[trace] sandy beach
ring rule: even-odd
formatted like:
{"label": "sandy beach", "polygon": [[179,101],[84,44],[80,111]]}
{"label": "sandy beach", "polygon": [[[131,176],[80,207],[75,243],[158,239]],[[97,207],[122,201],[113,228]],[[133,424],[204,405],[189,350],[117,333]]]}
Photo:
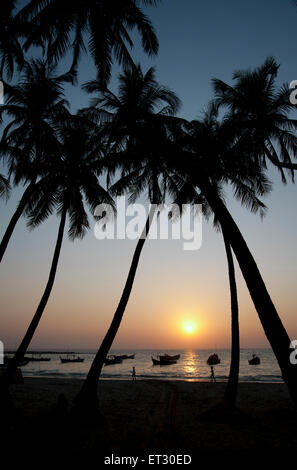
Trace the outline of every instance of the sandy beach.
{"label": "sandy beach", "polygon": [[17,440],[18,445],[25,445],[33,441],[46,448],[81,449],[95,449],[102,454],[133,455],[156,451],[194,454],[198,452],[235,451],[247,451],[251,449],[271,450],[297,449],[297,422],[292,403],[284,384],[268,383],[239,383],[238,407],[243,413],[230,415],[219,412],[209,412],[222,398],[225,387],[225,383],[210,383],[174,381],[140,380],[135,382],[124,380],[104,380],[100,383],[99,390],[102,418],[99,423],[91,426],[78,426],[67,418],[57,417],[53,411],[53,405],[62,392],[71,403],[82,381],[73,379],[25,378],[25,384],[12,385],[12,394],[16,410],[15,422],[6,436]]}

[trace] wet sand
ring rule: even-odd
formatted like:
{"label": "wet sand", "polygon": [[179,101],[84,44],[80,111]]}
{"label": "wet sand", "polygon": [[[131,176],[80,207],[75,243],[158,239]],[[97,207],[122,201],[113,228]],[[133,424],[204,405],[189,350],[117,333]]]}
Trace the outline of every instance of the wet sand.
{"label": "wet sand", "polygon": [[145,454],[151,452],[169,452],[195,454],[222,451],[276,450],[297,450],[297,425],[296,414],[285,385],[273,383],[240,383],[238,393],[238,407],[242,413],[226,413],[213,408],[222,398],[226,384],[176,381],[140,380],[105,380],[100,382],[99,391],[101,418],[92,425],[78,425],[66,417],[55,417],[52,407],[61,393],[65,395],[70,405],[81,384],[81,379],[25,378],[25,384],[12,385],[12,394],[16,412],[16,418],[7,436],[19,445],[37,442],[40,447],[55,449],[61,448],[71,450],[84,448],[95,449],[102,455],[128,455]]}

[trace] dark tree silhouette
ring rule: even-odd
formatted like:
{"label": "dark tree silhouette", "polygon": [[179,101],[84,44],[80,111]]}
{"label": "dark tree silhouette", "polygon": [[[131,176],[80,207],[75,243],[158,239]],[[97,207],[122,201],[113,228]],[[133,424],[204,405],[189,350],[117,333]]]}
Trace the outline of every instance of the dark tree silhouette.
{"label": "dark tree silhouette", "polygon": [[7,179],[4,175],[0,174],[0,197],[1,199],[3,197],[8,198],[10,190],[10,184],[8,178]]}
{"label": "dark tree silhouette", "polygon": [[16,68],[20,71],[24,64],[24,57],[22,48],[19,40],[21,35],[25,35],[28,30],[28,26],[18,18],[16,16],[16,8],[17,0],[2,0],[1,3],[0,28],[0,80],[6,78],[10,81],[13,76]]}
{"label": "dark tree silhouette", "polygon": [[240,354],[239,343],[239,328],[237,294],[233,258],[227,235],[201,188],[197,183],[197,175],[209,180],[212,189],[219,199],[223,198],[223,185],[228,182],[233,186],[235,196],[244,205],[253,212],[259,212],[263,217],[266,207],[259,198],[270,191],[271,186],[260,167],[256,165],[249,166],[246,164],[247,158],[245,145],[239,140],[234,132],[233,122],[225,119],[218,121],[218,111],[215,106],[211,105],[201,121],[183,122],[176,140],[175,160],[171,170],[176,172],[176,188],[173,187],[173,196],[179,200],[190,203],[197,202],[197,193],[204,207],[204,213],[208,218],[212,212],[214,216],[214,225],[222,230],[226,251],[228,266],[231,303],[232,344],[230,372],[224,400],[228,405],[236,406],[236,401]]}
{"label": "dark tree silhouette", "polygon": [[[131,194],[130,200],[135,200],[143,190],[147,189],[151,203],[158,205],[165,201],[164,187],[162,187],[162,177],[166,179],[166,169],[164,165],[165,155],[171,150],[171,143],[168,137],[168,125],[171,117],[178,109],[179,101],[175,94],[168,89],[158,84],[154,77],[154,69],[150,69],[144,75],[139,66],[130,71],[126,71],[120,76],[119,97],[106,90],[92,103],[100,108],[91,108],[88,112],[94,117],[102,118],[109,123],[110,140],[112,147],[109,159],[109,176],[111,177],[117,169],[121,171],[121,177],[111,188],[112,193],[116,195],[122,194],[128,190]],[[141,237],[137,243],[123,292],[109,328],[96,354],[86,379],[79,393],[76,397],[74,410],[77,415],[88,419],[94,415],[94,410],[98,409],[98,403],[97,390],[102,366],[115,338],[128,302],[140,257],[156,209],[152,205]],[[92,82],[85,87],[90,91],[97,91],[97,82]]]}
{"label": "dark tree silhouette", "polygon": [[231,360],[229,376],[224,398],[227,404],[235,407],[236,405],[239,372],[240,360],[240,343],[239,320],[239,313],[235,269],[233,259],[232,250],[227,238],[223,231],[223,235],[228,265],[229,282],[231,303]]}
{"label": "dark tree silhouette", "polygon": [[55,153],[45,166],[44,174],[36,184],[36,195],[30,202],[27,209],[29,220],[29,226],[33,228],[43,222],[56,209],[60,217],[60,222],[56,244],[48,280],[40,302],[23,339],[4,375],[2,385],[7,388],[32,339],[44,311],[54,283],[63,237],[67,213],[69,217],[69,239],[82,238],[89,227],[88,217],[84,205],[84,199],[93,214],[97,205],[101,203],[113,204],[113,200],[106,191],[99,183],[98,178],[103,168],[101,164],[101,142],[91,123],[87,125],[84,120],[73,116],[71,123],[70,118],[57,131],[60,140]]}
{"label": "dark tree silhouette", "polygon": [[[287,181],[283,170],[288,170],[294,182],[294,171],[297,167],[292,161],[292,157],[296,158],[297,154],[296,120],[289,117],[289,112],[296,108],[290,103],[289,96],[290,90],[286,84],[278,90],[275,83],[279,66],[273,58],[268,58],[263,65],[253,70],[235,72],[233,76],[235,83],[234,88],[217,79],[213,82],[216,95],[216,105],[228,107],[227,117],[233,124],[239,139],[246,149],[250,166],[258,165],[266,170],[266,159],[276,166],[281,173],[283,182]],[[293,401],[297,405],[297,374],[296,370],[289,360],[291,350],[290,345],[290,339],[280,319],[255,262],[239,230],[223,202],[217,197],[206,178],[202,183],[203,191],[219,220],[236,256],[265,332],[278,361],[284,379],[289,389]]]}
{"label": "dark tree silhouette", "polygon": [[158,4],[157,0],[83,0],[74,0],[70,2],[66,0],[31,0],[28,5],[23,8],[19,14],[22,21],[26,20],[31,22],[31,33],[24,46],[25,50],[32,45],[42,45],[47,48],[47,55],[49,59],[56,60],[65,55],[71,49],[73,53],[73,60],[71,69],[75,71],[81,53],[87,49],[91,55],[97,67],[100,86],[105,88],[110,78],[113,59],[125,67],[134,65],[128,48],[134,47],[129,31],[136,28],[140,34],[144,51],[149,55],[156,54],[158,50],[158,41],[150,21],[140,8],[138,4],[151,5]]}
{"label": "dark tree silhouette", "polygon": [[266,159],[278,168],[284,183],[286,180],[284,170],[287,170],[294,181],[294,172],[297,168],[297,163],[292,162],[292,158],[297,158],[297,139],[296,135],[297,125],[296,120],[290,117],[289,113],[296,110],[296,106],[289,101],[291,91],[287,83],[280,87],[276,87],[276,80],[279,67],[274,58],[270,57],[260,66],[253,70],[235,71],[233,77],[235,83],[233,87],[218,79],[213,79],[216,106],[227,108],[227,117],[232,120],[239,138],[246,141],[249,151],[250,160],[255,161],[266,169]]}
{"label": "dark tree silhouette", "polygon": [[[250,174],[251,179],[254,179],[253,174],[255,170],[262,172],[262,168],[256,158],[251,161],[248,157],[250,148],[249,143],[245,138],[241,139],[236,138],[235,143],[235,157],[227,153],[222,160],[222,153],[215,153],[214,147],[212,155],[217,157],[208,161],[202,158],[205,148],[193,145],[191,152],[189,146],[183,154],[180,165],[184,165],[184,179],[188,175],[189,180],[197,185],[206,199],[221,226],[225,236],[228,240],[237,259],[248,288],[266,335],[278,361],[284,379],[289,389],[293,401],[297,404],[297,391],[296,370],[289,360],[291,350],[289,337],[281,321],[267,290],[256,263],[238,227],[234,221],[217,190],[217,182],[230,180],[236,186],[238,177],[245,177]],[[242,193],[240,185],[236,190],[237,196],[241,197]],[[209,139],[210,147],[213,142]],[[257,180],[254,185],[258,185]]]}
{"label": "dark tree silhouette", "polygon": [[57,75],[55,67],[41,60],[34,60],[25,63],[19,84],[13,86],[5,84],[6,104],[0,107],[0,119],[6,114],[10,121],[4,130],[0,146],[0,155],[5,158],[8,168],[9,174],[13,176],[14,184],[28,184],[3,236],[0,246],[0,263],[2,259],[14,229],[19,219],[22,215],[29,201],[34,196],[36,180],[37,182],[41,169],[41,164],[56,146],[55,126],[61,119],[65,119],[69,114],[67,102],[64,97],[63,83],[72,81],[72,74]]}

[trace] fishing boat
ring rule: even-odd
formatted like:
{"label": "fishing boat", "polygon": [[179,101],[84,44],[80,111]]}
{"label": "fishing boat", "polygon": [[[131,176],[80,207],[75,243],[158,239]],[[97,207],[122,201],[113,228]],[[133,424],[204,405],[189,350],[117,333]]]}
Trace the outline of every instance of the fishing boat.
{"label": "fishing boat", "polygon": [[135,358],[135,354],[129,355],[126,354],[122,355],[114,356],[117,358],[121,358],[123,360],[129,359],[133,359]]}
{"label": "fishing boat", "polygon": [[25,355],[24,359],[28,360],[28,362],[47,362],[51,361],[51,358],[47,357],[43,357],[39,355],[37,356],[36,356],[32,354],[32,356],[30,357],[26,357]]}
{"label": "fishing boat", "polygon": [[62,357],[60,356],[61,363],[79,363],[84,362],[84,358],[79,357],[74,354],[69,354],[65,357]]}
{"label": "fishing boat", "polygon": [[252,365],[259,365],[260,363],[260,358],[256,355],[254,353],[252,359],[248,360],[249,364]]}
{"label": "fishing boat", "polygon": [[121,356],[110,355],[106,357],[104,361],[105,366],[109,365],[118,364],[122,363],[123,358],[122,360]]}
{"label": "fishing boat", "polygon": [[220,364],[221,361],[219,357],[215,352],[214,354],[210,355],[207,360],[207,364],[211,366],[214,365]]}
{"label": "fishing boat", "polygon": [[158,355],[157,357],[161,360],[176,360],[176,361],[180,359],[180,354],[174,355],[164,354],[162,355]]}
{"label": "fishing boat", "polygon": [[170,358],[166,358],[163,356],[159,357],[158,355],[159,359],[152,358],[153,365],[167,365],[176,364],[178,360]]}

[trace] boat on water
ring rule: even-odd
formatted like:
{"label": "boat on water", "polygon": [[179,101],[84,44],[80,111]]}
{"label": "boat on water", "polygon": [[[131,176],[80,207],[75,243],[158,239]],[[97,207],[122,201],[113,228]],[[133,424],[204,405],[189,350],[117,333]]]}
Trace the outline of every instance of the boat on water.
{"label": "boat on water", "polygon": [[47,362],[51,361],[51,358],[47,357],[43,357],[39,355],[36,355],[38,356],[32,354],[32,356],[30,357],[26,356],[23,358],[29,361],[27,362]]}
{"label": "boat on water", "polygon": [[65,357],[60,356],[61,363],[79,363],[84,362],[84,358],[79,357],[74,354],[70,354]]}
{"label": "boat on water", "polygon": [[178,359],[166,358],[163,356],[159,356],[158,355],[159,359],[152,358],[153,365],[167,365],[176,364]]}
{"label": "boat on water", "polygon": [[214,365],[220,364],[221,361],[219,357],[216,353],[214,353],[210,355],[207,360],[207,364],[211,366]]}
{"label": "boat on water", "polygon": [[106,357],[104,361],[105,366],[109,365],[118,364],[122,363],[123,360],[121,356],[111,355],[110,355]]}
{"label": "boat on water", "polygon": [[123,355],[119,355],[114,357],[121,358],[123,360],[129,359],[133,359],[135,358],[135,354],[129,355],[125,354]]}
{"label": "boat on water", "polygon": [[261,361],[260,362],[260,358],[257,355],[253,354],[252,359],[248,360],[249,364],[252,365],[259,365]]}
{"label": "boat on water", "polygon": [[161,360],[176,360],[176,361],[180,359],[180,354],[174,355],[164,354],[162,355],[158,355],[157,357]]}

